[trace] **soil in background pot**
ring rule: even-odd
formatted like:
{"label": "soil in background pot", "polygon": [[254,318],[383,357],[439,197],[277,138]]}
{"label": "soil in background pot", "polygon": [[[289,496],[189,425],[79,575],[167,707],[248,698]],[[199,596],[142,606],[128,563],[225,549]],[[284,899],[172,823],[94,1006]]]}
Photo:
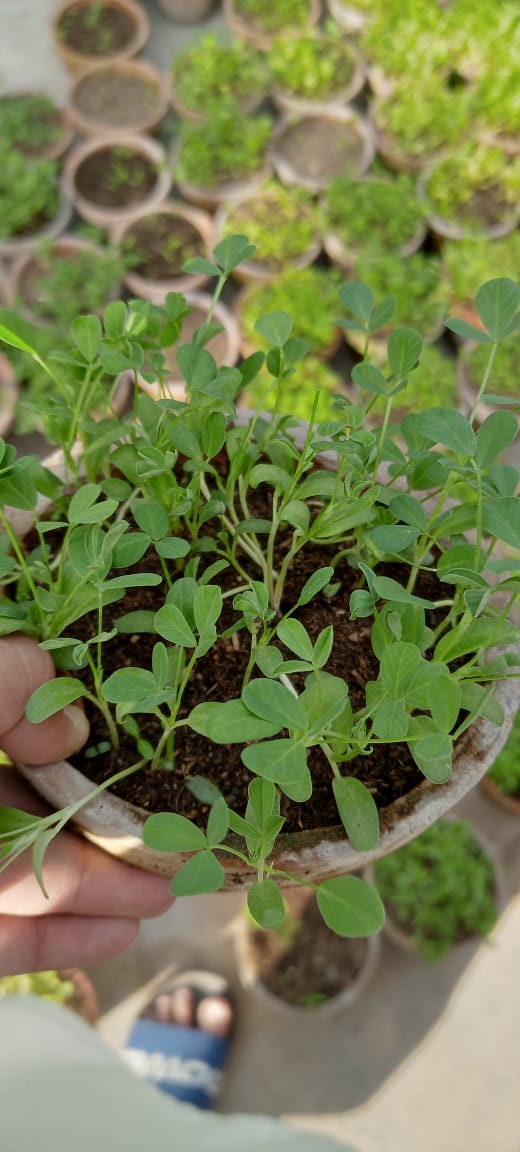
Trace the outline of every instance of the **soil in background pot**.
{"label": "soil in background pot", "polygon": [[136,222],[125,233],[125,247],[132,255],[132,271],[149,280],[155,281],[168,280],[180,273],[185,263],[193,257],[205,255],[205,244],[199,232],[189,221],[163,213],[158,212]]}
{"label": "soil in background pot", "polygon": [[58,22],[57,29],[58,37],[70,48],[86,56],[97,56],[101,58],[117,52],[131,40],[135,27],[134,22],[129,14],[116,5],[93,3],[87,5],[79,3],[66,11]]}
{"label": "soil in background pot", "polygon": [[309,117],[298,121],[285,130],[277,149],[294,168],[296,173],[314,178],[322,178],[324,185],[337,176],[356,172],[363,147],[361,139],[353,126],[347,123],[343,124],[316,117]]}
{"label": "soil in background pot", "polygon": [[156,167],[150,159],[121,146],[116,148],[108,147],[96,151],[85,158],[78,168],[75,179],[77,191],[92,203],[109,208],[128,207],[142,202],[150,193],[155,185],[157,177]]}
{"label": "soil in background pot", "polygon": [[152,116],[160,104],[160,93],[156,85],[140,76],[123,73],[110,72],[106,67],[100,74],[88,75],[79,83],[74,98],[78,111],[89,120],[102,121],[108,127],[125,129],[132,126],[139,117]]}

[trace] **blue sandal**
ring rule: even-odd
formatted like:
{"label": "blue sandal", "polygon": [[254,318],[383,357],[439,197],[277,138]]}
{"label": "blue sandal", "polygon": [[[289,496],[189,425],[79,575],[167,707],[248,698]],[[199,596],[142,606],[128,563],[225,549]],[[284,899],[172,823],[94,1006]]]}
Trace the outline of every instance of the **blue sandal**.
{"label": "blue sandal", "polygon": [[[132,1028],[122,1054],[129,1067],[139,1076],[152,1082],[160,1090],[201,1109],[213,1109],[221,1086],[223,1070],[230,1052],[233,1023],[233,1006],[227,981],[219,975],[200,970],[182,972],[159,989]],[[207,1030],[208,1024],[201,1025],[199,1017],[203,1019],[212,1007],[216,1017],[215,1032]]]}

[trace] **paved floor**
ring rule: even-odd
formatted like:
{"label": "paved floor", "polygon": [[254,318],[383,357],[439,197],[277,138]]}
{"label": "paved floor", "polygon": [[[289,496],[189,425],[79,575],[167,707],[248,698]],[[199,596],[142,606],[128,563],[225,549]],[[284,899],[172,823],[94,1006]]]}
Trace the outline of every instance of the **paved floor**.
{"label": "paved floor", "polygon": [[[512,900],[488,943],[460,947],[434,968],[401,953],[385,941],[375,980],[359,1004],[332,1017],[267,1009],[239,985],[233,944],[236,921],[243,913],[243,896],[236,894],[179,901],[167,916],[143,926],[138,944],[127,954],[92,971],[103,1009],[100,1031],[109,1044],[118,1045],[157,977],[168,967],[197,963],[213,966],[228,974],[237,993],[238,1029],[221,1109],[290,1115],[294,1123],[332,1134],[341,1142],[352,1141],[360,1152],[520,1152],[520,1122],[518,1118],[518,1072],[520,1068],[520,1000],[518,974],[520,970],[520,900]],[[68,81],[52,51],[47,25],[55,0],[0,0],[0,87],[43,86],[59,99],[65,99]],[[511,898],[520,888],[520,849],[517,820],[499,812],[476,792],[461,807],[488,836],[506,873]],[[201,34],[201,28],[178,28],[158,15],[150,0],[153,28],[149,56],[165,67],[178,47]],[[204,28],[221,26],[218,17]]]}

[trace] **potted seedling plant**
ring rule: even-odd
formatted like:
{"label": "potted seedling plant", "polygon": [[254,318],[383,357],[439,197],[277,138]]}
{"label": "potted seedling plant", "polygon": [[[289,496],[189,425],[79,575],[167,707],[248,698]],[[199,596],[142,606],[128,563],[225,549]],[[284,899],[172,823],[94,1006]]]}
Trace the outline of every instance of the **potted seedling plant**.
{"label": "potted seedling plant", "polygon": [[179,116],[202,124],[218,104],[235,104],[245,113],[251,112],[261,103],[267,92],[269,84],[269,75],[265,57],[240,40],[224,43],[212,34],[208,34],[198,42],[177,55],[172,66],[172,100]]}
{"label": "potted seedling plant", "polygon": [[319,0],[285,0],[283,5],[270,3],[269,0],[224,0],[223,8],[226,21],[232,33],[258,48],[267,50],[272,46],[273,40],[278,37],[291,37],[300,35],[304,30],[317,24],[321,13],[321,6]]}
{"label": "potted seedling plant", "polygon": [[270,174],[270,167],[265,157],[272,130],[272,119],[266,115],[248,116],[229,106],[221,106],[212,112],[203,127],[186,122],[181,125],[178,150],[174,167],[174,178],[183,196],[201,206],[212,208],[224,202],[232,202],[261,187]]}
{"label": "potted seedling plant", "polygon": [[179,202],[170,201],[163,204],[155,211],[142,214],[129,223],[113,230],[113,238],[127,256],[129,267],[126,273],[125,282],[132,295],[161,304],[168,292],[192,290],[206,282],[208,277],[202,274],[197,277],[186,275],[183,271],[185,264],[195,256],[210,255],[213,244],[213,224],[208,214]]}
{"label": "potted seedling plant", "polygon": [[142,6],[135,0],[65,0],[58,7],[53,19],[54,44],[58,54],[67,68],[73,72],[81,72],[96,64],[130,58],[140,52],[149,36],[149,20]]}
{"label": "potted seedling plant", "polygon": [[328,27],[323,34],[310,34],[293,39],[276,40],[270,53],[270,66],[273,83],[272,95],[275,102],[282,111],[291,114],[304,114],[322,110],[328,106],[342,106],[355,97],[363,87],[365,74],[360,56],[350,42],[339,33]]}
{"label": "potted seedling plant", "polygon": [[274,279],[288,264],[301,269],[313,263],[321,249],[321,216],[313,198],[304,189],[286,188],[274,179],[265,183],[258,192],[233,206],[223,206],[217,213],[214,221],[218,237],[236,234],[246,235],[256,247],[254,259],[239,265],[235,271],[235,277],[243,282]]}
{"label": "potted seedling plant", "polygon": [[0,138],[3,147],[21,152],[25,156],[31,159],[57,159],[65,152],[71,141],[72,133],[61,109],[57,107],[46,93],[22,91],[6,93],[0,97]]}
{"label": "potted seedling plant", "polygon": [[391,178],[377,175],[356,180],[341,176],[332,181],[325,190],[322,202],[324,221],[324,246],[329,258],[349,273],[355,269],[359,254],[367,251],[391,253],[401,256],[409,256],[420,247],[425,237],[427,210],[425,204],[417,198],[415,182],[409,175],[403,173]]}
{"label": "potted seedling plant", "polygon": [[78,314],[101,311],[105,304],[118,295],[125,267],[124,260],[113,247],[99,245],[97,236],[93,231],[92,236],[66,233],[56,241],[47,241],[33,253],[20,257],[14,264],[10,279],[12,295],[19,302],[26,318],[41,324],[50,324],[65,337],[70,324]]}
{"label": "potted seedling plant", "polygon": [[374,865],[374,880],[386,907],[385,933],[405,950],[416,952],[426,961],[437,961],[457,944],[477,936],[487,936],[497,918],[501,892],[495,864],[477,832],[467,820],[440,820],[416,839]]}
{"label": "potted seedling plant", "polygon": [[520,711],[516,717],[508,740],[487,774],[482,780],[481,786],[484,791],[494,802],[507,811],[516,815],[520,815]]}
{"label": "potted seedling plant", "polygon": [[13,996],[28,995],[36,996],[53,1003],[60,1004],[79,1015],[90,1024],[95,1024],[100,1013],[96,992],[86,973],[80,969],[63,969],[4,976],[0,978],[0,999]]}
{"label": "potted seedling plant", "polygon": [[[399,323],[412,326],[415,322],[422,332],[425,342],[431,342],[439,336],[442,324],[443,304],[440,288],[439,262],[436,257],[417,252],[404,261],[397,253],[368,250],[357,258],[356,275],[369,285],[377,297],[387,293],[398,301],[397,319]],[[371,334],[370,345],[371,356],[379,362],[384,362],[386,355],[386,343],[392,327],[389,322],[381,325],[377,332]],[[359,352],[364,350],[365,333],[349,327],[347,334],[348,343]]]}
{"label": "potted seedling plant", "polygon": [[255,994],[264,1007],[284,1012],[290,1019],[322,1020],[324,1016],[335,1015],[358,1001],[373,978],[380,954],[380,936],[353,938],[340,937],[327,926],[320,914],[314,895],[300,888],[284,892],[285,922],[278,930],[267,932],[258,927],[249,915],[242,916],[233,926],[239,976],[244,987]]}
{"label": "potted seedling plant", "polygon": [[69,96],[68,111],[70,118],[80,133],[85,136],[110,136],[119,131],[126,133],[138,134],[155,130],[165,115],[169,106],[169,93],[166,78],[148,63],[140,60],[126,60],[96,66],[81,74],[74,83]]}
{"label": "potted seedling plant", "polygon": [[93,139],[78,146],[68,156],[62,174],[62,183],[66,193],[73,201],[78,214],[91,225],[108,230],[137,216],[145,209],[149,211],[161,204],[167,195],[171,184],[171,177],[162,146],[150,137],[123,135],[100,139]]}
{"label": "potted seedling plant", "polygon": [[372,102],[371,111],[377,130],[377,150],[387,165],[398,170],[420,173],[435,154],[450,146],[457,147],[459,141],[469,133],[471,121],[469,97],[464,89],[448,90],[438,84],[437,79],[413,82],[407,77],[386,96],[378,97]]}
{"label": "potted seedling plant", "polygon": [[507,156],[499,147],[469,140],[447,152],[431,169],[424,182],[424,189],[429,208],[429,223],[432,230],[441,237],[449,239],[484,238],[494,239],[506,235],[514,230],[518,222],[520,209],[520,156]]}
{"label": "potted seedling plant", "polygon": [[337,309],[339,277],[335,270],[315,267],[310,267],[302,270],[288,268],[275,280],[267,284],[250,285],[240,292],[233,304],[242,328],[244,354],[257,349],[265,350],[267,346],[265,338],[256,325],[257,317],[264,312],[294,310],[294,335],[308,341],[315,355],[325,359],[332,356],[339,344],[340,334],[337,321]]}
{"label": "potted seedling plant", "polygon": [[71,215],[71,206],[68,200],[60,195],[57,180],[57,167],[54,161],[48,160],[33,161],[25,158],[22,153],[0,145],[0,256],[11,257],[35,248],[43,239],[56,236],[65,230]]}
{"label": "potted seedling plant", "polygon": [[[264,365],[262,352],[235,368],[218,368],[203,344],[212,324],[176,353],[187,388],[187,402],[155,401],[137,391],[128,417],[94,422],[89,415],[95,389],[122,370],[164,376],[162,349],[178,335],[187,304],[172,293],[161,310],[142,302],[109,304],[103,319],[82,316],[72,323],[73,353],[47,361],[38,353],[37,334],[14,313],[0,313],[0,332],[6,342],[31,349],[51,373],[45,432],[62,449],[61,464],[17,457],[15,449],[2,444],[1,503],[3,596],[0,602],[1,633],[27,632],[52,652],[61,673],[32,694],[26,716],[34,724],[82,698],[91,720],[91,739],[72,765],[18,766],[58,810],[42,817],[1,810],[3,868],[31,845],[38,877],[46,845],[71,817],[113,853],[171,875],[177,896],[249,884],[248,906],[257,923],[280,928],[286,916],[277,882],[313,887],[324,922],[344,936],[367,936],[379,931],[384,917],[380,898],[365,880],[348,874],[416,835],[475,784],[505,739],[518,701],[515,605],[519,589],[518,564],[495,568],[495,544],[519,547],[517,473],[498,461],[518,433],[513,413],[494,413],[478,432],[454,409],[435,406],[402,422],[402,447],[387,434],[393,403],[420,359],[422,342],[416,329],[399,329],[389,338],[387,373],[366,362],[352,370],[362,394],[387,393],[387,405],[380,429],[367,428],[363,404],[345,404],[338,420],[302,426],[289,417],[236,416],[235,399]],[[520,285],[503,278],[481,287],[476,302],[493,350],[501,339],[518,340]],[[258,315],[257,328],[267,345],[266,369],[279,382],[307,351],[287,312]],[[342,304],[368,334],[389,307],[360,283],[342,287]],[[254,255],[244,238],[236,236],[213,250],[216,301],[236,261]],[[197,257],[189,266],[196,274],[212,262]]]}

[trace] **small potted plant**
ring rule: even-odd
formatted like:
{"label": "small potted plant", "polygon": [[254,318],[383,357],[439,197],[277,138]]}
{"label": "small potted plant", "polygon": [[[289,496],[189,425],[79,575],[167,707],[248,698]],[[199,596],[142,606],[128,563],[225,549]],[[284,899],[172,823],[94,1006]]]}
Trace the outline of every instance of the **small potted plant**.
{"label": "small potted plant", "polygon": [[285,0],[283,5],[275,5],[266,0],[224,0],[223,8],[226,21],[232,33],[258,48],[265,50],[270,49],[275,38],[299,36],[306,28],[317,25],[321,12],[320,0]]}
{"label": "small potted plant", "polygon": [[[263,353],[219,370],[203,343],[215,330],[211,322],[176,354],[186,385],[186,402],[154,401],[138,391],[139,374],[166,379],[161,349],[179,337],[187,307],[183,297],[170,293],[163,308],[113,301],[103,316],[78,317],[71,326],[72,354],[45,359],[38,350],[38,335],[14,313],[0,312],[0,330],[6,343],[34,351],[53,381],[44,413],[47,431],[64,455],[45,466],[1,444],[0,517],[3,532],[0,631],[28,633],[46,646],[62,673],[33,692],[25,715],[34,724],[82,698],[92,723],[88,744],[71,765],[18,766],[54,806],[46,817],[0,812],[3,867],[34,843],[37,872],[45,847],[70,817],[99,842],[134,863],[173,875],[177,896],[249,884],[248,909],[260,925],[280,928],[286,915],[277,883],[311,886],[325,922],[342,936],[375,935],[383,923],[382,903],[371,886],[351,873],[419,833],[477,783],[505,739],[518,704],[517,579],[493,559],[497,542],[519,547],[517,474],[498,462],[518,433],[513,413],[494,413],[478,432],[459,412],[439,406],[405,418],[399,443],[388,433],[393,404],[420,360],[422,341],[416,329],[399,329],[389,337],[386,373],[366,361],[352,370],[361,402],[345,405],[338,420],[301,425],[289,416],[237,415],[234,400],[264,366]],[[503,340],[518,341],[520,285],[501,278],[480,288],[476,302],[492,348]],[[256,329],[267,345],[266,368],[278,383],[309,349],[285,311],[258,315]],[[124,419],[91,420],[92,398],[124,369],[135,377],[134,405]],[[368,335],[389,307],[360,283],[343,284],[332,318],[343,307]],[[254,254],[243,236],[222,241],[213,252],[216,302],[236,261]],[[365,397],[387,394],[381,427],[367,427]],[[208,271],[209,260],[198,257],[189,268]]]}
{"label": "small potted plant", "polygon": [[65,230],[73,212],[69,199],[61,195],[58,187],[56,162],[49,160],[30,161],[19,152],[0,146],[0,256],[12,257],[33,249],[44,239],[57,236]]}
{"label": "small potted plant", "polygon": [[143,7],[135,0],[62,0],[53,17],[53,32],[55,49],[66,67],[75,74],[101,62],[110,63],[137,55],[145,45],[149,35],[149,20]]}
{"label": "small potted plant", "polygon": [[259,191],[234,205],[221,207],[214,218],[218,238],[234,234],[246,235],[256,247],[254,258],[239,265],[235,271],[235,277],[242,282],[274,279],[288,264],[300,269],[313,263],[321,251],[320,227],[321,217],[313,198],[303,189],[285,187],[274,179],[265,183]]}
{"label": "small potted plant", "polygon": [[172,66],[172,101],[176,110],[181,117],[203,124],[218,104],[236,104],[243,113],[253,112],[266,96],[269,85],[269,73],[264,55],[253,50],[240,39],[224,44],[213,34],[208,34],[198,42],[177,55]]}
{"label": "small potted plant", "polygon": [[335,1015],[358,1001],[366,991],[375,973],[380,953],[380,936],[342,938],[329,929],[321,917],[314,895],[299,888],[284,893],[286,920],[280,929],[270,932],[262,931],[246,913],[233,927],[239,975],[244,987],[255,994],[265,1007],[285,1014],[294,1021],[300,1015],[310,1021],[320,1021],[326,1016]]}
{"label": "small potted plant", "polygon": [[415,182],[409,175],[402,173],[393,178],[376,175],[357,180],[341,176],[332,181],[325,190],[322,201],[324,220],[324,247],[330,259],[351,274],[355,269],[359,254],[369,251],[391,253],[404,257],[411,255],[420,248],[425,238],[427,210],[425,204],[417,198]]}
{"label": "small potted plant", "polygon": [[310,267],[302,270],[288,268],[275,280],[269,283],[248,286],[240,292],[233,304],[242,329],[242,350],[245,355],[256,349],[266,349],[266,341],[260,330],[256,328],[256,322],[259,314],[288,310],[290,306],[294,311],[294,335],[309,342],[314,354],[323,359],[329,358],[338,347],[340,336],[335,310],[337,306],[339,278],[335,270]]}
{"label": "small potted plant", "polygon": [[181,125],[179,143],[174,170],[174,177],[183,197],[204,207],[213,208],[224,202],[233,202],[262,186],[271,171],[266,154],[272,131],[272,122],[269,116],[261,115],[249,117],[228,106],[220,106],[202,127],[186,122]]}
{"label": "small potted plant", "polygon": [[97,238],[72,234],[65,234],[57,240],[44,243],[36,252],[24,255],[15,262],[11,271],[10,284],[13,298],[19,302],[24,315],[33,322],[52,326],[65,337],[69,326],[76,315],[83,313],[100,312],[110,300],[118,296],[125,267],[125,262],[115,249],[97,244]]}
{"label": "small potted plant", "polygon": [[374,864],[374,880],[386,908],[385,933],[405,950],[417,952],[427,961],[437,961],[457,944],[477,936],[486,936],[496,921],[502,893],[495,865],[480,836],[467,820],[440,820],[412,842]]}
{"label": "small potted plant", "polygon": [[389,167],[414,173],[421,173],[434,155],[451,146],[456,149],[460,140],[470,134],[471,116],[469,95],[464,88],[451,90],[439,83],[438,77],[410,77],[405,73],[404,78],[392,85],[391,92],[373,99],[370,111],[377,130],[377,146],[379,154]]}
{"label": "small potted plant", "polygon": [[375,140],[372,128],[368,121],[349,107],[344,107],[304,116],[283,118],[275,130],[271,152],[273,164],[280,180],[287,185],[298,185],[314,193],[322,191],[334,178],[341,176],[359,177],[367,171],[375,157]]}
{"label": "small potted plant", "polygon": [[431,169],[424,182],[424,189],[429,208],[429,226],[436,234],[446,239],[486,238],[493,239],[506,235],[514,230],[518,222],[520,210],[520,156],[508,157],[499,147],[470,140],[447,152]]}
{"label": "small potted plant", "polygon": [[0,98],[0,139],[4,148],[21,152],[28,159],[59,159],[67,149],[72,139],[72,131],[62,110],[56,106],[48,95],[43,92],[20,91],[4,93]]}
{"label": "small potted plant", "polygon": [[0,999],[13,996],[26,995],[38,996],[53,1003],[61,1004],[82,1017],[90,1025],[97,1023],[100,1013],[96,992],[86,973],[80,969],[62,969],[0,977]]}
{"label": "small potted plant", "polygon": [[315,402],[316,393],[319,389],[319,398],[316,408],[316,417],[321,421],[340,419],[340,409],[336,402],[338,397],[348,395],[342,385],[341,377],[330,365],[317,357],[309,355],[284,376],[279,388],[275,387],[272,378],[267,371],[261,372],[256,379],[239,397],[238,407],[256,411],[273,412],[278,404],[279,411],[289,411],[296,417],[307,422]]}
{"label": "small potted plant", "polygon": [[199,209],[189,207],[181,202],[170,201],[163,204],[155,211],[142,213],[131,221],[113,230],[113,240],[127,256],[129,266],[126,272],[125,282],[132,295],[158,303],[163,303],[168,292],[193,290],[207,281],[207,275],[190,276],[182,272],[187,261],[197,256],[210,255],[213,245],[213,225],[210,216]]}
{"label": "small potted plant", "polygon": [[518,816],[520,812],[520,711],[516,718],[508,740],[487,774],[481,781],[481,786],[484,792],[497,804],[503,809]]}
{"label": "small potted plant", "polygon": [[329,107],[343,106],[360,92],[365,82],[365,73],[361,58],[349,41],[329,28],[322,34],[310,34],[293,39],[276,40],[270,53],[270,66],[273,83],[272,95],[275,103],[285,113],[298,115],[319,112]]}
{"label": "small potted plant", "polygon": [[78,146],[67,156],[62,175],[62,185],[67,196],[71,199],[78,214],[91,225],[109,230],[121,222],[126,222],[145,210],[150,211],[158,206],[165,200],[171,185],[171,175],[165,161],[164,149],[158,142],[147,136],[120,135],[101,140],[93,139]]}
{"label": "small potted plant", "polygon": [[[476,282],[482,282],[494,276],[503,275],[514,278],[520,265],[520,233],[518,230],[501,239],[474,238],[466,240],[445,241],[442,246],[441,269],[442,291],[451,315],[457,316],[473,327],[481,327],[478,315],[475,311],[472,296],[472,285]],[[453,334],[454,338],[458,344],[464,342],[464,337]]]}
{"label": "small potted plant", "polygon": [[[440,287],[439,259],[418,252],[405,260],[393,252],[367,250],[364,254],[360,255],[356,264],[356,276],[369,285],[376,296],[391,296],[398,301],[397,321],[401,324],[420,327],[425,342],[431,343],[440,335],[444,307]],[[390,319],[371,334],[369,345],[371,357],[379,363],[386,360],[386,344],[391,331]],[[365,333],[350,327],[346,330],[348,343],[358,352],[364,349]]]}
{"label": "small potted plant", "polygon": [[150,63],[139,60],[127,60],[97,66],[80,75],[73,83],[69,97],[68,108],[69,117],[80,133],[85,136],[110,136],[119,131],[132,134],[146,133],[156,129],[169,108],[169,94],[166,79]]}

